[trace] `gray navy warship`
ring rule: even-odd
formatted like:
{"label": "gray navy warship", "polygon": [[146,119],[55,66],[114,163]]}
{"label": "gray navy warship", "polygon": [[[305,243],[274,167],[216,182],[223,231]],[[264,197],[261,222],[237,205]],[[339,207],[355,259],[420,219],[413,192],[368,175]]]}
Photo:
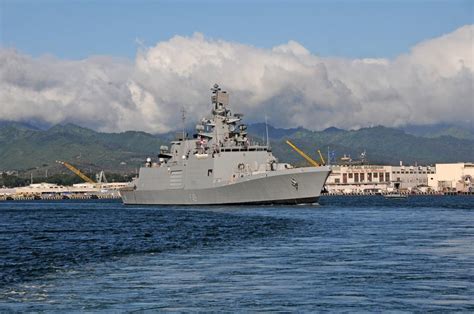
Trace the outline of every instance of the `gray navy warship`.
{"label": "gray navy warship", "polygon": [[330,171],[328,166],[296,168],[286,163],[279,163],[272,153],[269,144],[261,145],[250,140],[247,135],[247,126],[242,123],[242,114],[233,114],[229,108],[229,95],[216,84],[211,90],[212,111],[210,116],[203,118],[196,127],[196,133],[192,139],[188,139],[185,132],[171,143],[171,147],[161,146],[157,161],[147,158],[145,166],[140,169],[138,178],[134,179],[129,186],[120,191],[124,204],[197,205],[240,204],[287,204],[316,203]]}

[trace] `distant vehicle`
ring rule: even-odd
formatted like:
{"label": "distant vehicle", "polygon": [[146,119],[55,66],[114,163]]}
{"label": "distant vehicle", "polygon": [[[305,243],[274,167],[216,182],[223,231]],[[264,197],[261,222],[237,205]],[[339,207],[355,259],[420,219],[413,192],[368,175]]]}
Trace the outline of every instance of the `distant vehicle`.
{"label": "distant vehicle", "polygon": [[[295,168],[289,164],[279,162],[272,154],[267,135],[267,143],[263,145],[253,142],[247,136],[247,126],[241,123],[242,114],[232,114],[228,106],[229,96],[216,85],[212,88],[212,108],[211,115],[202,119],[198,124],[193,139],[188,139],[184,129],[184,109],[183,113],[183,131],[175,141],[171,142],[171,148],[162,145],[157,161],[147,158],[145,166],[140,169],[139,176],[120,192],[124,204],[198,205],[221,204],[296,204],[317,202],[324,184],[330,172],[330,167],[321,166],[304,154],[299,153],[310,162],[318,167]],[[300,151],[293,145],[294,150]]]}
{"label": "distant vehicle", "polygon": [[389,199],[404,199],[408,198],[408,195],[406,194],[402,194],[398,192],[394,192],[392,193],[386,194],[385,193],[384,198]]}

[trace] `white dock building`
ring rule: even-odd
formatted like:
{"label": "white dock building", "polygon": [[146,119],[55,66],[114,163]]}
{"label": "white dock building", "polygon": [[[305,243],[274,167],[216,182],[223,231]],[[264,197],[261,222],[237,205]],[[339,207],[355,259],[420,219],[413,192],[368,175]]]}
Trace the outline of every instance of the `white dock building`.
{"label": "white dock building", "polygon": [[385,165],[336,165],[332,166],[332,172],[326,183],[326,188],[329,193],[341,193],[345,194],[358,193],[383,193],[392,191],[396,189],[407,192],[474,192],[474,163],[439,163],[434,166],[407,166],[401,165],[397,166]]}
{"label": "white dock building", "polygon": [[435,164],[435,172],[429,176],[428,184],[433,190],[445,192],[474,192],[474,163],[462,163],[457,163]]}

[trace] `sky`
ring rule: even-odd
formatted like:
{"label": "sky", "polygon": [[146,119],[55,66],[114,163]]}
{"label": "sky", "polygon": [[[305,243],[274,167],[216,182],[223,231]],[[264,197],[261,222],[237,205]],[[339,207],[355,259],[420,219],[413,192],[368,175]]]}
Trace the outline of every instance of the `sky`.
{"label": "sky", "polygon": [[109,55],[133,58],[140,43],[150,45],[166,40],[176,35],[191,35],[195,32],[200,32],[211,38],[215,38],[247,44],[258,47],[269,48],[294,39],[314,54],[325,56],[366,57],[393,57],[408,50],[411,46],[422,40],[433,38],[467,24],[473,24],[473,2],[456,0],[436,1],[359,1],[355,0],[341,1],[154,1],[95,0],[50,1],[1,0],[1,41],[4,46],[16,48],[23,52],[36,56],[50,54],[63,58],[85,58],[91,55]]}
{"label": "sky", "polygon": [[262,121],[262,112],[266,112],[271,123],[286,127],[304,126],[314,130],[329,127],[356,128],[377,125],[393,126],[444,123],[472,125],[473,107],[473,45],[474,1],[143,1],[85,1],[48,1],[0,0],[0,120],[37,121],[49,124],[71,122],[105,131],[136,129],[153,132],[164,132],[173,128],[179,118],[178,107],[184,106],[190,114],[200,116],[208,107],[209,88],[216,81],[231,93],[239,112],[246,110],[250,121]]}

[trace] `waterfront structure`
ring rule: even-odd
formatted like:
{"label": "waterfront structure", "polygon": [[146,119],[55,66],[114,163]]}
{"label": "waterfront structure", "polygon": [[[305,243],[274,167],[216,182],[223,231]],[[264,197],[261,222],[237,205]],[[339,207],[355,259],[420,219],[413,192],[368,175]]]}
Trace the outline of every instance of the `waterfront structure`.
{"label": "waterfront structure", "polygon": [[428,186],[428,179],[429,175],[434,174],[435,168],[431,166],[405,166],[402,165],[398,166],[389,166],[390,168],[392,178],[391,181],[394,188],[398,188],[401,190],[405,190],[410,191],[424,189]]}
{"label": "waterfront structure", "polygon": [[409,192],[417,190],[421,190],[425,191],[428,183],[428,175],[433,174],[435,169],[429,166],[405,166],[401,165],[397,166],[385,165],[360,165],[343,164],[341,165],[334,165],[331,167],[332,171],[326,183],[326,190],[330,193],[343,193],[347,194],[354,193],[381,193],[399,190]]}
{"label": "waterfront structure", "polygon": [[128,185],[128,182],[107,183],[103,183],[100,185],[88,183],[81,183],[70,186],[65,186],[49,183],[41,182],[43,183],[36,183],[28,185],[28,186],[12,188],[6,188],[0,189],[0,195],[5,196],[43,196],[47,195],[51,196],[55,195],[59,195],[59,196],[72,194],[77,195],[118,195],[118,190]]}
{"label": "waterfront structure", "polygon": [[10,188],[0,187],[0,196],[7,196],[14,195],[16,193],[16,189],[14,188]]}
{"label": "waterfront structure", "polygon": [[124,204],[204,205],[211,204],[273,204],[277,203],[292,204],[317,202],[324,184],[330,172],[328,166],[296,168],[287,163],[279,163],[273,155],[269,144],[261,145],[253,142],[247,136],[247,126],[241,123],[242,114],[232,114],[229,106],[229,95],[216,84],[212,89],[212,108],[211,115],[202,119],[196,127],[196,133],[192,139],[188,139],[184,131],[176,140],[171,143],[171,147],[162,146],[157,161],[147,158],[145,166],[140,169],[139,178],[135,179],[127,189],[120,190]]}
{"label": "waterfront structure", "polygon": [[361,193],[385,193],[399,190],[407,193],[416,192],[426,193],[433,192],[473,192],[474,188],[474,163],[439,163],[432,166],[420,166],[416,165],[408,166],[400,165],[396,166],[390,165],[371,165],[349,164],[333,165],[331,174],[328,178],[326,185],[326,190],[330,193],[344,194]]}
{"label": "waterfront structure", "polygon": [[341,165],[334,165],[330,167],[332,171],[326,183],[326,190],[330,193],[341,193],[345,194],[356,193],[365,193],[386,191],[390,185],[390,170],[386,168],[390,166],[372,165],[348,165],[345,164]]}
{"label": "waterfront structure", "polygon": [[428,184],[432,189],[443,192],[474,192],[474,163],[467,163],[461,162],[459,163],[451,163],[435,164],[435,172],[429,176]]}

